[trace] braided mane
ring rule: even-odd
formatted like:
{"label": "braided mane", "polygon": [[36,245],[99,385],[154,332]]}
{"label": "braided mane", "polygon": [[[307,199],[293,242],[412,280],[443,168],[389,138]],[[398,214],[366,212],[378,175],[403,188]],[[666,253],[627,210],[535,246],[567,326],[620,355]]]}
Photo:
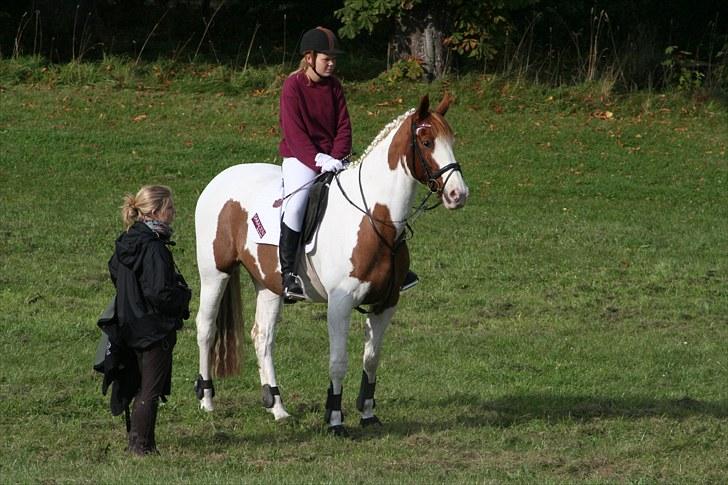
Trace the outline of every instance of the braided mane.
{"label": "braided mane", "polygon": [[348,166],[350,167],[357,166],[362,160],[368,156],[370,152],[396,128],[399,127],[404,120],[415,112],[414,107],[388,123],[378,134],[359,158]]}

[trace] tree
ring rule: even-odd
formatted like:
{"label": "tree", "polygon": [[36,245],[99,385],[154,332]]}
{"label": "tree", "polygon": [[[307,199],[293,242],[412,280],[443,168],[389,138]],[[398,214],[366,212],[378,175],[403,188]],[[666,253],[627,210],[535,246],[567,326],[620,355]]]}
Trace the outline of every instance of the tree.
{"label": "tree", "polygon": [[336,11],[336,15],[342,22],[343,26],[339,32],[343,37],[352,38],[364,31],[372,33],[378,25],[389,23],[390,43],[395,59],[415,59],[421,66],[429,79],[443,76],[448,67],[448,51],[478,59],[491,59],[497,51],[498,39],[507,33],[510,27],[507,17],[508,11],[534,4],[538,0],[488,0],[484,1],[462,0],[345,0],[343,8]]}

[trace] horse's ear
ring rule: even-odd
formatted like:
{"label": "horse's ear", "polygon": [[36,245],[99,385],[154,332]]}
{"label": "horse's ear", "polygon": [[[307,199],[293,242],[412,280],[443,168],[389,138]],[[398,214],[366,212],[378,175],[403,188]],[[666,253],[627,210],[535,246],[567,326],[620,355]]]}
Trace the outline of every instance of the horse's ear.
{"label": "horse's ear", "polygon": [[454,99],[450,94],[446,92],[443,97],[443,98],[434,111],[439,114],[444,116],[446,113],[450,105]]}
{"label": "horse's ear", "polygon": [[429,96],[425,95],[421,100],[419,106],[417,110],[417,114],[418,120],[422,120],[429,115]]}

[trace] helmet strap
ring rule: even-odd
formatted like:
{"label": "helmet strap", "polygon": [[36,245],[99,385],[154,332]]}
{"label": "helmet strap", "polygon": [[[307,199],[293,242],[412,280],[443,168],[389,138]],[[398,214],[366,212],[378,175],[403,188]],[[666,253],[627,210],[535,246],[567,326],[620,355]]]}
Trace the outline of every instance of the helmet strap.
{"label": "helmet strap", "polygon": [[309,66],[313,71],[319,78],[319,79],[323,79],[323,77],[316,69],[316,59],[318,54],[316,51],[312,51],[312,63],[308,64]]}

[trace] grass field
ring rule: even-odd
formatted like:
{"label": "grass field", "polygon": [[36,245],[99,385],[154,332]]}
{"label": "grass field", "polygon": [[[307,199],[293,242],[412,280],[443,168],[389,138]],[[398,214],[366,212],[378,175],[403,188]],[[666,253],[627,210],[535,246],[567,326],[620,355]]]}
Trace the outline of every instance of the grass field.
{"label": "grass field", "polygon": [[[437,99],[445,88],[458,97],[448,116],[457,136],[456,154],[472,193],[468,205],[459,212],[433,211],[417,220],[411,248],[413,264],[423,283],[404,297],[387,336],[377,390],[380,429],[360,430],[354,404],[360,376],[362,317],[354,314],[344,404],[352,439],[331,438],[323,428],[328,356],[324,306],[302,305],[286,307],[277,338],[277,369],[284,400],[294,418],[280,425],[259,405],[259,386],[250,339],[241,376],[216,382],[218,409],[210,415],[199,411],[192,387],[198,369],[194,321],[180,333],[175,355],[172,397],[160,412],[157,437],[162,456],[139,459],[126,455],[123,420],[111,417],[91,363],[99,332],[94,323],[113,291],[105,267],[121,225],[117,210],[123,194],[153,181],[174,187],[178,209],[176,259],[191,285],[196,286],[193,213],[197,195],[217,172],[234,163],[277,160],[277,91],[280,81],[270,77],[261,86],[231,85],[202,75],[170,82],[122,82],[112,76],[60,82],[39,70],[19,83],[3,60],[0,93],[0,371],[0,482],[7,483],[299,483],[571,482],[716,483],[728,481],[728,108],[716,101],[651,93],[603,96],[598,86],[557,89],[527,88],[495,79],[475,77],[430,85],[362,81],[345,84],[359,153],[388,121],[416,104],[423,93]],[[252,287],[245,288],[247,322],[252,314]]]}

